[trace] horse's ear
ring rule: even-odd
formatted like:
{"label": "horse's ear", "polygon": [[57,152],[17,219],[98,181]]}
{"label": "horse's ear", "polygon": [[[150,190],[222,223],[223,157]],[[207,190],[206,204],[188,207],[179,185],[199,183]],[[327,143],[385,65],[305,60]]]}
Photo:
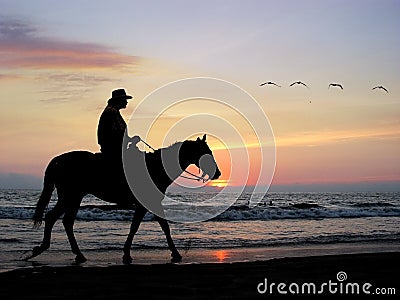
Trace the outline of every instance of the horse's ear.
{"label": "horse's ear", "polygon": [[204,134],[202,140],[204,143],[206,140],[206,134]]}
{"label": "horse's ear", "polygon": [[197,137],[196,142],[200,142],[201,141],[199,137]]}

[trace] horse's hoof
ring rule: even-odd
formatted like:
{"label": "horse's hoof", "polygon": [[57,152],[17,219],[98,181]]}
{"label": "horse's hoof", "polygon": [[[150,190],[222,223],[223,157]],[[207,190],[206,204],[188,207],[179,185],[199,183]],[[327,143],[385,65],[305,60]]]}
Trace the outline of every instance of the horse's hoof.
{"label": "horse's hoof", "polygon": [[131,256],[129,255],[124,255],[123,258],[123,264],[127,265],[131,264],[133,260]]}
{"label": "horse's hoof", "polygon": [[30,258],[36,257],[37,256],[44,252],[44,250],[42,246],[35,246],[32,250],[32,254]]}
{"label": "horse's hoof", "polygon": [[178,253],[173,253],[172,255],[171,253],[171,258],[172,256],[171,261],[173,263],[177,263],[182,261],[182,256]]}
{"label": "horse's hoof", "polygon": [[75,263],[77,264],[81,264],[86,262],[87,261],[86,257],[85,257],[81,254],[79,255],[77,255],[75,259]]}
{"label": "horse's hoof", "polygon": [[21,260],[26,261],[39,255],[45,251],[44,247],[40,246],[35,246],[31,251],[27,251],[21,258]]}

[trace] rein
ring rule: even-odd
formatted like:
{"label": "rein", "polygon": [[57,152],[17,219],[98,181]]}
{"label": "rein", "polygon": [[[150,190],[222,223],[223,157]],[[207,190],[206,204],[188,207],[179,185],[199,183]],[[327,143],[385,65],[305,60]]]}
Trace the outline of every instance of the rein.
{"label": "rein", "polygon": [[155,152],[156,150],[150,145],[145,141],[144,140],[140,138],[141,143],[142,142],[151,149]]}
{"label": "rein", "polygon": [[[189,177],[182,175],[180,175],[180,177],[191,180],[200,181],[202,181],[204,183],[208,181],[210,179],[206,179],[204,174],[201,176],[196,175],[186,170],[184,170],[184,172],[194,177]],[[142,142],[151,149],[155,152],[156,150],[150,145],[147,142],[140,138],[141,143]]]}

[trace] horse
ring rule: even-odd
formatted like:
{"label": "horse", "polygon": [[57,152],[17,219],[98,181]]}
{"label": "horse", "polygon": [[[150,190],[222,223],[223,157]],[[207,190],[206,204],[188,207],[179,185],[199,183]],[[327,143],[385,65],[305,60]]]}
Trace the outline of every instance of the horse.
{"label": "horse", "polygon": [[[105,168],[102,154],[85,151],[72,151],[54,157],[49,163],[45,171],[43,189],[36,206],[33,221],[36,228],[40,227],[43,219],[43,215],[50,201],[53,191],[57,190],[58,200],[54,207],[45,214],[44,236],[40,246],[36,246],[24,260],[28,260],[41,254],[50,247],[52,229],[56,221],[63,215],[62,222],[73,253],[76,255],[75,260],[77,264],[83,263],[87,260],[80,250],[73,232],[73,228],[76,216],[83,198],[86,194],[91,194],[100,199],[112,203],[116,203],[119,209],[134,209],[133,219],[130,228],[123,250],[123,264],[129,264],[133,261],[130,252],[134,237],[144,216],[149,209],[139,201],[126,179],[117,184],[111,180],[114,185],[110,186],[110,177],[119,177],[109,173],[110,169]],[[135,147],[137,152],[143,153],[143,157],[146,164],[148,174],[153,184],[164,197],[168,187],[185,171],[188,166],[193,164],[203,171],[203,180],[205,175],[211,180],[218,179],[221,174],[206,140],[206,134],[201,138],[176,143],[168,147],[159,149],[153,152],[141,152]],[[172,239],[168,222],[161,214],[155,214],[155,218],[164,232],[171,255],[171,262],[180,262],[182,258]],[[168,171],[163,165],[164,157],[176,157],[176,166]],[[204,156],[210,157],[208,166],[200,163]],[[127,162],[131,159],[129,151],[124,157]],[[160,208],[162,199],[154,199],[159,203]],[[143,178],[141,176],[136,176],[134,180]]]}

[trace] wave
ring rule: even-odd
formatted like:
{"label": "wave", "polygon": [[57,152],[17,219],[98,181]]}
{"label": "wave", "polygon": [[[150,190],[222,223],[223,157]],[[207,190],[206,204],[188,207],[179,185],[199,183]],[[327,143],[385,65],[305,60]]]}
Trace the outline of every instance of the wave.
{"label": "wave", "polygon": [[[312,219],[335,218],[351,218],[374,217],[400,217],[400,207],[383,203],[361,203],[345,206],[327,205],[325,206],[313,203],[307,203],[302,202],[293,204],[277,206],[278,205],[260,205],[254,208],[250,208],[246,205],[233,205],[225,211],[211,220],[216,221],[265,220],[293,219]],[[114,220],[119,221],[131,221],[134,211],[132,210],[120,210],[116,205],[85,205],[80,208],[77,216],[77,220],[90,221]],[[0,206],[0,219],[31,219],[35,209],[34,207],[22,207]],[[164,207],[173,217],[173,214],[186,214],[190,216],[191,211],[186,210],[181,207],[175,209],[172,205]],[[153,215],[148,213],[145,217],[143,221],[150,221],[154,220]],[[209,207],[209,211],[214,211],[216,207]],[[207,206],[201,208],[207,210]]]}
{"label": "wave", "polygon": [[363,203],[359,203],[351,204],[351,206],[358,207],[382,207],[380,206],[387,207],[392,207],[396,206],[390,203],[380,202],[361,202]]}
{"label": "wave", "polygon": [[22,243],[22,241],[20,239],[16,238],[0,238],[0,243]]}
{"label": "wave", "polygon": [[291,219],[311,219],[334,218],[351,218],[374,217],[393,217],[400,216],[400,207],[375,206],[355,207],[333,206],[326,207],[316,204],[300,203],[298,204],[291,204],[287,206],[273,207],[257,207],[257,209],[246,209],[248,210],[236,209],[234,206],[215,218],[218,220],[266,220]]}

